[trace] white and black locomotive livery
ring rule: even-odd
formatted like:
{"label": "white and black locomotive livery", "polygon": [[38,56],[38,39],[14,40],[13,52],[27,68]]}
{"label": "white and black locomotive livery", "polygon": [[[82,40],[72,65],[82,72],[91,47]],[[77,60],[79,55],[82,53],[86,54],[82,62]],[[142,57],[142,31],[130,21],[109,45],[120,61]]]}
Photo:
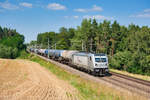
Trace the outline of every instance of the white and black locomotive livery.
{"label": "white and black locomotive livery", "polygon": [[41,55],[47,57],[49,56],[49,58],[60,62],[63,63],[67,64],[81,70],[83,70],[89,73],[91,73],[95,75],[105,75],[109,72],[108,67],[108,58],[106,54],[98,54],[82,52],[77,51],[73,50],[58,50],[48,49],[50,50],[46,49],[35,49],[31,48],[30,51]]}

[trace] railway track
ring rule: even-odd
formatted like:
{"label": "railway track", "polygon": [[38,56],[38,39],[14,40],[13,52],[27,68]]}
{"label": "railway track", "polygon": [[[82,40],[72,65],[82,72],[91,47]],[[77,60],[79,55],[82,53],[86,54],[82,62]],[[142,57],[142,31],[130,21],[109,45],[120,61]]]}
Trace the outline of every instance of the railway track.
{"label": "railway track", "polygon": [[98,78],[112,84],[122,88],[128,90],[132,92],[138,93],[139,95],[143,95],[149,98],[150,98],[150,94],[149,96],[150,92],[150,88],[148,83],[146,81],[145,83],[141,81],[144,81],[142,80],[137,79],[137,80],[131,77],[128,78],[128,76],[121,77],[123,75],[121,74],[117,74],[116,76],[116,73],[111,76],[109,77]]}
{"label": "railway track", "polygon": [[143,80],[138,78],[136,78],[129,76],[121,74],[115,73],[116,72],[111,72],[109,73],[115,76],[123,78],[129,80],[136,82],[140,84],[145,85],[150,87],[150,81]]}
{"label": "railway track", "polygon": [[[44,59],[53,63],[59,66],[66,66],[61,68],[63,68],[66,69],[66,70],[74,73],[80,75],[80,76],[89,80],[90,79],[90,80],[98,82],[102,82],[100,81],[102,80],[108,83],[109,84],[111,84],[120,88],[125,89],[131,92],[138,93],[136,94],[142,95],[148,98],[150,98],[150,82],[148,81],[143,80],[129,76],[127,76],[125,75],[112,72],[110,72],[110,75],[105,77],[97,77],[90,75],[86,73],[81,72],[71,67],[72,68],[66,68],[69,66],[65,64],[64,64],[51,60],[50,60],[45,57],[43,57],[39,55],[37,56],[42,57],[40,58]],[[91,77],[89,79],[87,77]]]}
{"label": "railway track", "polygon": [[[111,76],[106,78],[110,79],[109,80],[109,82],[116,85],[129,90],[133,92],[138,92],[136,93],[142,94],[150,98],[150,82],[145,80],[140,79],[125,75],[116,73],[114,72],[110,72]],[[108,81],[107,79],[103,79],[103,80]]]}

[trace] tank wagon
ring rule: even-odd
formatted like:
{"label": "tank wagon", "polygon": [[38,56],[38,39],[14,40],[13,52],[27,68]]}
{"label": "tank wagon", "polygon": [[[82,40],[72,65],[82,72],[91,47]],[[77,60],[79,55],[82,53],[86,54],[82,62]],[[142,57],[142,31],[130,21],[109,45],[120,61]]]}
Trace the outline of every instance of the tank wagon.
{"label": "tank wagon", "polygon": [[38,55],[39,54],[43,56],[45,55],[45,50],[47,49],[39,49],[38,51]]}
{"label": "tank wagon", "polygon": [[37,54],[38,54],[39,50],[40,49],[33,49],[33,52]]}
{"label": "tank wagon", "polygon": [[31,51],[29,52],[34,52],[34,49],[32,48],[28,49]]}
{"label": "tank wagon", "polygon": [[55,50],[49,49],[51,50],[46,49],[45,52],[45,54],[47,57],[49,52],[49,57],[55,60],[59,60],[60,61],[62,56],[62,52],[65,50]]}
{"label": "tank wagon", "polygon": [[54,56],[56,60],[60,61],[62,57],[62,52],[63,54],[64,50],[54,50]]}
{"label": "tank wagon", "polygon": [[[108,66],[108,59],[107,55],[102,53],[100,54],[89,53],[76,51],[77,50],[57,50],[49,49],[51,50],[45,49],[39,49],[39,54],[43,56],[44,54],[47,58],[49,52],[49,57],[52,59],[60,62],[63,63],[70,65],[81,70],[83,70],[87,72],[91,73],[95,75],[104,75],[108,73],[109,73]],[[37,48],[36,50],[34,50],[36,54],[36,52]]]}
{"label": "tank wagon", "polygon": [[70,50],[66,50],[62,52],[62,59],[63,63],[70,64],[72,63],[72,58],[73,54],[78,53],[80,51]]}

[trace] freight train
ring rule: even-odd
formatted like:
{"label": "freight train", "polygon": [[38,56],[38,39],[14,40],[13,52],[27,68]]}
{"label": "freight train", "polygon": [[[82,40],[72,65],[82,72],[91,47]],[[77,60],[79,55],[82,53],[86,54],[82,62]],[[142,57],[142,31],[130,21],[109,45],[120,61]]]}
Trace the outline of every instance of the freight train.
{"label": "freight train", "polygon": [[58,50],[48,49],[50,50],[46,49],[38,49],[30,48],[30,51],[35,53],[49,58],[59,62],[62,63],[69,65],[77,69],[81,69],[79,70],[85,71],[94,75],[98,75],[103,76],[109,73],[108,64],[108,59],[107,55],[102,53],[100,54],[89,53],[76,51],[77,50]]}

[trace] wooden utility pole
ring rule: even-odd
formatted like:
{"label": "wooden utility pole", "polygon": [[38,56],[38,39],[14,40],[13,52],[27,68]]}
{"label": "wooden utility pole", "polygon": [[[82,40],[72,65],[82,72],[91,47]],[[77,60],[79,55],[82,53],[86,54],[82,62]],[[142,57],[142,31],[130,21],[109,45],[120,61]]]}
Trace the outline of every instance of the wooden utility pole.
{"label": "wooden utility pole", "polygon": [[92,44],[93,46],[92,42],[92,38],[91,37],[90,46],[90,52],[94,51],[91,49],[93,49]]}
{"label": "wooden utility pole", "polygon": [[55,51],[56,49],[56,42],[55,44]]}
{"label": "wooden utility pole", "polygon": [[82,51],[84,51],[84,47],[83,40],[82,41]]}
{"label": "wooden utility pole", "polygon": [[48,59],[49,57],[49,37],[48,39]]}

